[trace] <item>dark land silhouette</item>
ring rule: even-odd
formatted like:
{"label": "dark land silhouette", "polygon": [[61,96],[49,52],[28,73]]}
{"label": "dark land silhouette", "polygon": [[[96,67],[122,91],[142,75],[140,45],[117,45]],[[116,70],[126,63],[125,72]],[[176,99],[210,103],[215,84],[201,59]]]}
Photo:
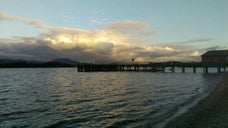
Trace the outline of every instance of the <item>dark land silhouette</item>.
{"label": "dark land silhouette", "polygon": [[78,67],[76,66],[80,64],[80,62],[76,61],[66,58],[60,58],[50,61],[46,62],[31,60],[25,60],[9,59],[0,59],[0,68],[32,68],[47,67],[47,68],[50,67]]}

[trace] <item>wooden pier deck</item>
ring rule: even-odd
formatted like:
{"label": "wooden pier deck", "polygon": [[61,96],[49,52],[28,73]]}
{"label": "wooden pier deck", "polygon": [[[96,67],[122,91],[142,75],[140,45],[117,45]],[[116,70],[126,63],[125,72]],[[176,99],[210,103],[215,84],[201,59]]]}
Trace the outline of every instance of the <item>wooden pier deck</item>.
{"label": "wooden pier deck", "polygon": [[86,64],[78,65],[78,72],[166,72],[166,69],[169,68],[170,72],[176,72],[176,69],[179,68],[181,69],[181,72],[185,73],[187,67],[188,68],[192,68],[192,72],[196,74],[197,68],[203,68],[205,73],[208,73],[208,69],[211,68],[217,68],[217,72],[227,71],[226,70],[226,69],[228,66],[227,64],[219,64],[221,65],[215,64],[205,64],[198,62],[200,63],[175,63],[171,62],[173,63],[168,62],[170,63],[157,63],[139,64]]}

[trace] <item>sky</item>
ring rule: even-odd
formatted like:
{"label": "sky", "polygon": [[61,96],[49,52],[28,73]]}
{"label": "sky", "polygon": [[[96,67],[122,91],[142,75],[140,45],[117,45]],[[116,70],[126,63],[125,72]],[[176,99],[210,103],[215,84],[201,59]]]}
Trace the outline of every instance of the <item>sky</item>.
{"label": "sky", "polygon": [[228,48],[228,0],[134,0],[38,0],[0,0],[0,58],[5,58],[48,61],[57,58],[70,58],[81,62],[104,63],[111,63],[115,62],[128,63],[134,58],[137,62],[185,61],[200,61],[200,55],[209,50],[223,50]]}

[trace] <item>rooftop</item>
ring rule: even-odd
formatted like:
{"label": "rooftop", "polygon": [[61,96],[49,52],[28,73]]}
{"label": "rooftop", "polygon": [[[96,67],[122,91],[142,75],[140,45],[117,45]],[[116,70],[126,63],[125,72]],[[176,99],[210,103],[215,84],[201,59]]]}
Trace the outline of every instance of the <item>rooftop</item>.
{"label": "rooftop", "polygon": [[201,56],[228,56],[228,50],[216,50],[212,51],[208,51]]}

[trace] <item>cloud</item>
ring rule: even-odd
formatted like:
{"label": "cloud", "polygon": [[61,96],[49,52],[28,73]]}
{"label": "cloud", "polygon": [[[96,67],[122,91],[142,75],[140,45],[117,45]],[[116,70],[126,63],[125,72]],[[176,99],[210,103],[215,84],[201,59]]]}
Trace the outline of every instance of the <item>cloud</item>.
{"label": "cloud", "polygon": [[0,12],[0,20],[9,20],[13,17],[6,15],[8,14],[6,14],[2,12]]}
{"label": "cloud", "polygon": [[95,25],[101,25],[108,24],[106,23],[110,20],[106,18],[100,18],[98,19],[94,19],[90,20],[90,24],[91,23]]}
{"label": "cloud", "polygon": [[68,12],[66,13],[60,13],[60,16],[65,19],[70,20],[76,19],[75,18],[72,13]]}
{"label": "cloud", "polygon": [[[163,60],[158,58],[165,56],[172,56],[176,55],[180,51],[166,46],[153,46],[137,44],[132,44],[132,40],[142,40],[139,38],[135,38],[135,34],[132,35],[128,33],[138,30],[141,26],[143,31],[146,27],[140,22],[133,22],[135,23],[140,23],[136,26],[132,26],[133,20],[128,27],[125,21],[124,25],[127,29],[123,29],[123,23],[118,28],[117,24],[113,23],[104,28],[95,30],[85,30],[70,28],[63,27],[59,27],[51,28],[48,34],[43,37],[43,40],[50,42],[49,46],[55,49],[67,51],[72,51],[74,49],[80,50],[80,54],[86,55],[83,58],[89,58],[94,61],[111,61],[126,62],[133,58],[137,60],[144,61],[159,60]],[[122,32],[122,29],[128,31],[127,34]],[[114,25],[116,28],[109,27]],[[121,27],[121,30],[117,29]]]}
{"label": "cloud", "polygon": [[26,18],[14,16],[12,16],[2,12],[0,12],[0,20],[12,20],[20,22],[31,25],[37,28],[47,28],[48,27],[45,23],[40,20],[37,20]]}
{"label": "cloud", "polygon": [[48,26],[45,24],[40,20],[35,20],[23,18],[16,18],[18,17],[14,18],[15,20],[20,21],[26,24],[29,24],[37,28],[45,28]]}
{"label": "cloud", "polygon": [[204,50],[198,50],[193,46],[189,43],[196,42],[200,42],[212,40],[213,39],[199,39],[182,42],[183,43],[178,42],[158,44],[152,44],[146,39],[148,38],[150,39],[154,34],[158,34],[160,31],[151,27],[150,25],[145,22],[128,20],[115,22],[109,24],[105,27],[99,29],[93,30],[88,30],[75,28],[61,27],[48,26],[43,22],[39,20],[35,20],[27,18],[12,16],[2,13],[0,13],[0,20],[15,20],[33,26],[33,27],[45,29],[46,31],[35,36],[31,37],[25,37],[9,39],[0,39],[0,57],[3,58],[9,57],[12,58],[44,60],[48,60],[62,57],[66,57],[77,60],[81,61],[102,63],[119,62],[131,62],[131,59],[134,57],[136,62],[162,61],[177,60],[183,61],[184,60],[194,60]]}
{"label": "cloud", "polygon": [[94,19],[90,21],[92,24],[99,25],[103,24],[103,22],[99,20]]}
{"label": "cloud", "polygon": [[225,47],[217,46],[212,46],[214,47],[209,47],[205,49],[204,50],[204,51],[208,51],[215,50],[225,49]]}
{"label": "cloud", "polygon": [[125,33],[134,34],[140,34],[145,35],[159,33],[159,30],[158,30],[151,28],[149,24],[145,22],[141,21],[134,21],[130,20],[126,20],[124,21],[120,21],[111,23],[107,28],[112,30]]}
{"label": "cloud", "polygon": [[155,46],[165,47],[169,47],[174,49],[178,49],[182,51],[188,51],[192,49],[194,49],[196,48],[192,45],[180,42],[169,42],[169,43],[155,44]]}
{"label": "cloud", "polygon": [[196,57],[202,55],[197,51],[194,52],[189,55]]}
{"label": "cloud", "polygon": [[48,33],[44,33],[36,37],[32,37],[22,38],[18,39],[17,42],[9,42],[3,43],[8,40],[0,40],[1,45],[0,50],[6,55],[1,54],[0,57],[6,57],[10,55],[13,58],[36,59],[37,60],[48,60],[57,58],[62,57],[68,57],[76,60],[90,62],[106,63],[113,62],[130,62],[131,58],[135,58],[136,61],[160,61],[164,56],[169,57],[175,56],[179,54],[179,50],[168,47],[158,46],[148,46],[137,44],[138,45],[127,42],[127,39],[118,38],[115,34],[109,37],[105,34],[103,30],[92,31],[67,28],[52,28]]}
{"label": "cloud", "polygon": [[196,38],[198,39],[194,39],[183,42],[181,43],[195,43],[206,42],[207,43],[211,41],[212,41],[216,40],[212,38]]}

